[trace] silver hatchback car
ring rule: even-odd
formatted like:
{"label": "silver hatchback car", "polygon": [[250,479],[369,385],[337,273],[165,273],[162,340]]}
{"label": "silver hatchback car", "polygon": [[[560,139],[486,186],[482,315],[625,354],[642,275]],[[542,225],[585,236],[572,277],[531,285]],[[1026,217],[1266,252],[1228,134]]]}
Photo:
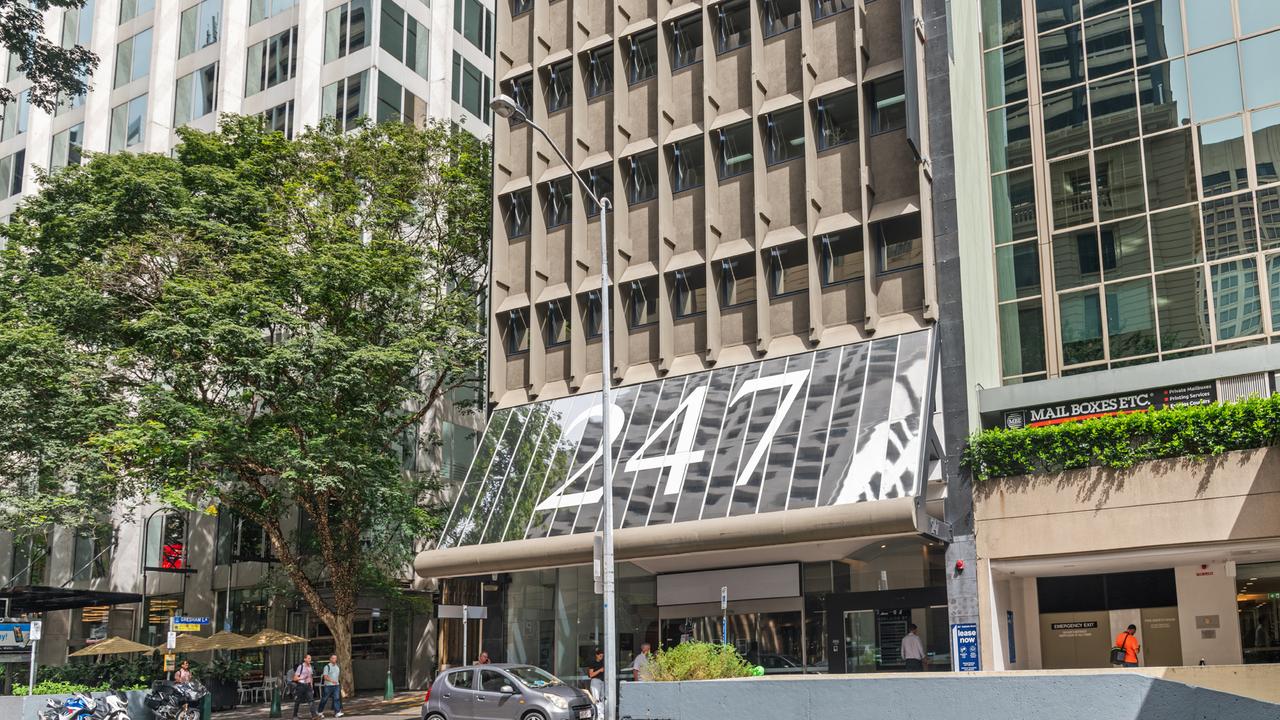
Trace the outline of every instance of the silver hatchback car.
{"label": "silver hatchback car", "polygon": [[422,711],[422,720],[596,720],[596,710],[588,694],[567,685],[554,676],[537,667],[519,664],[488,664],[448,670],[440,674],[426,694]]}

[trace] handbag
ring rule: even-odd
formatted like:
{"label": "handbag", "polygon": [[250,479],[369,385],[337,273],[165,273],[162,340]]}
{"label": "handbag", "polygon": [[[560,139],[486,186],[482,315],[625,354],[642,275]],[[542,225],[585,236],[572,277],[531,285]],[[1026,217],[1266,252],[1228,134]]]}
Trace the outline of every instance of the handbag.
{"label": "handbag", "polygon": [[1121,642],[1123,643],[1112,648],[1110,652],[1110,660],[1113,665],[1121,665],[1125,662],[1126,654],[1127,654],[1124,645],[1127,644],[1127,639]]}

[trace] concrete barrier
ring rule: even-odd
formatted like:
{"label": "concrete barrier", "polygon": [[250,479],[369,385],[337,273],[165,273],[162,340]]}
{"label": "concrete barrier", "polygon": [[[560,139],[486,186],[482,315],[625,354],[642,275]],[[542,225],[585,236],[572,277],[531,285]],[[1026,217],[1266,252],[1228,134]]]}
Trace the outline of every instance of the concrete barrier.
{"label": "concrete barrier", "polygon": [[717,717],[738,720],[826,720],[830,718],[857,720],[1081,720],[1280,720],[1280,705],[1131,672],[1111,672],[1056,674],[930,674],[850,676],[800,676],[672,683],[646,682],[622,684],[619,716],[625,720],[710,720]]}
{"label": "concrete barrier", "polygon": [[[68,695],[37,695],[28,697],[20,696],[0,696],[0,720],[38,720],[38,713],[40,709],[44,708],[48,699],[63,700]],[[153,714],[144,706],[143,701],[147,691],[128,691],[127,695],[129,706],[129,712],[132,720],[149,720]],[[106,693],[92,693],[93,697],[98,698],[102,697]]]}

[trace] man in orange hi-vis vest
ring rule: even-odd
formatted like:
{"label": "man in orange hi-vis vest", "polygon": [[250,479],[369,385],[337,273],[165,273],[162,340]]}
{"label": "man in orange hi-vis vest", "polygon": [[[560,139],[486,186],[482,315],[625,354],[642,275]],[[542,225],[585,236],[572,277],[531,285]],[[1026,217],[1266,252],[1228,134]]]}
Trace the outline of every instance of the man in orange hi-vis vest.
{"label": "man in orange hi-vis vest", "polygon": [[1115,647],[1124,650],[1124,659],[1120,666],[1127,667],[1138,667],[1138,654],[1140,646],[1136,638],[1136,625],[1130,624],[1126,630],[1118,635],[1115,642]]}

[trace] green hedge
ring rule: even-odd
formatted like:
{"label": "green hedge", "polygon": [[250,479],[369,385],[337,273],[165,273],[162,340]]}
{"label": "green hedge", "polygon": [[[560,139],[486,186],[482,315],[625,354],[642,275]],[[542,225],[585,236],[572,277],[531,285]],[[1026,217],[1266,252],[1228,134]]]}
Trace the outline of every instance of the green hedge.
{"label": "green hedge", "polygon": [[963,460],[979,480],[1040,473],[1052,473],[1093,466],[1123,469],[1143,461],[1175,457],[1206,457],[1234,450],[1257,448],[1280,444],[1280,394],[1264,398],[1251,398],[1234,402],[1199,406],[1169,408],[1014,430],[992,429],[971,436]]}
{"label": "green hedge", "polygon": [[749,677],[754,674],[754,667],[738,653],[733,646],[702,642],[686,642],[665,649],[661,649],[654,653],[641,679],[655,681],[679,681]]}

